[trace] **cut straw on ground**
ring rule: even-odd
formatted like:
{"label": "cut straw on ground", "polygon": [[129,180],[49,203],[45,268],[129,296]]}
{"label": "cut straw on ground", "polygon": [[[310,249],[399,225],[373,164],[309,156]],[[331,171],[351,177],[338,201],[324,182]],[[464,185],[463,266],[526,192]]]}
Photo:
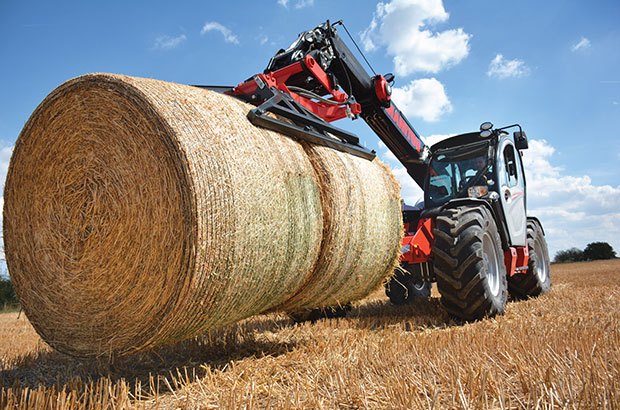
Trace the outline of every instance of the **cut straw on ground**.
{"label": "cut straw on ground", "polygon": [[75,359],[50,350],[39,338],[23,315],[19,320],[14,312],[0,316],[0,408],[10,403],[15,408],[50,408],[36,403],[51,403],[65,409],[102,408],[258,408],[469,409],[617,409],[620,401],[620,260],[552,266],[554,285],[550,293],[528,301],[510,302],[505,316],[465,325],[454,323],[440,307],[437,294],[429,302],[403,307],[391,306],[384,295],[379,292],[356,304],[348,318],[295,325],[285,316],[278,314],[261,315],[180,344],[125,358],[113,365]]}

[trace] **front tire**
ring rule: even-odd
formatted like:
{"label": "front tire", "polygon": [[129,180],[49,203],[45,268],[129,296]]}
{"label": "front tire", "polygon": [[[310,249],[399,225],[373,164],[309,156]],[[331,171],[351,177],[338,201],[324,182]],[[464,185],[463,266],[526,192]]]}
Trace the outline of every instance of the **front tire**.
{"label": "front tire", "polygon": [[438,289],[441,295],[441,303],[450,314],[460,319],[471,321],[504,313],[507,300],[507,281],[500,236],[492,213],[485,206],[461,206],[444,210],[437,216],[434,230],[435,240],[432,253]]}
{"label": "front tire", "polygon": [[521,300],[541,295],[549,291],[551,287],[550,264],[546,241],[541,227],[535,220],[527,220],[527,243],[529,256],[528,263],[528,271],[524,274],[516,274],[508,278],[508,289],[510,294],[514,299]]}

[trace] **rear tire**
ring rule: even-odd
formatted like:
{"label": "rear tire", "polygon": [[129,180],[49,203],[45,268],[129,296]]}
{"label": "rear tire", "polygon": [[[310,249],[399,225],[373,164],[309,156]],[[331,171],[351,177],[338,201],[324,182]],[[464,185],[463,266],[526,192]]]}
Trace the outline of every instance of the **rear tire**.
{"label": "rear tire", "polygon": [[402,305],[415,302],[418,298],[426,299],[430,298],[432,284],[429,282],[424,280],[420,274],[409,272],[408,266],[404,266],[403,268],[398,268],[392,278],[385,284],[385,293],[389,298],[391,303],[395,305]]}
{"label": "rear tire", "polygon": [[434,230],[435,238],[432,254],[438,289],[441,295],[441,303],[450,314],[460,319],[471,321],[504,313],[507,300],[507,281],[500,236],[492,213],[485,206],[461,206],[444,210],[437,216]]}
{"label": "rear tire", "polygon": [[508,289],[510,294],[514,299],[521,300],[541,295],[549,291],[551,287],[550,264],[546,241],[541,227],[535,220],[527,220],[527,243],[529,256],[528,265],[528,271],[524,274],[516,274],[508,278]]}

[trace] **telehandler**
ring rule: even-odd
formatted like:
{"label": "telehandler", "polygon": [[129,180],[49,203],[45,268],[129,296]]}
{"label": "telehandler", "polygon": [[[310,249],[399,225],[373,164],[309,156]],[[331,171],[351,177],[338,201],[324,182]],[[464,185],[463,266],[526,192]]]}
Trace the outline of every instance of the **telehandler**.
{"label": "telehandler", "polygon": [[[551,284],[548,252],[543,228],[538,218],[526,216],[526,182],[521,153],[529,147],[526,134],[518,124],[497,128],[485,121],[478,131],[455,136],[428,147],[391,98],[394,74],[370,76],[338,34],[337,27],[342,27],[356,44],[341,20],[333,23],[327,22],[303,32],[289,48],[280,50],[272,57],[264,71],[233,87],[197,86],[224,93],[255,105],[248,113],[248,118],[254,125],[277,131],[293,138],[322,145],[370,160],[377,154],[362,146],[357,136],[331,124],[343,118],[362,118],[403,165],[411,177],[424,191],[424,204],[414,207],[403,205],[404,234],[400,268],[386,285],[386,294],[394,304],[408,303],[420,297],[430,297],[431,283],[436,282],[443,306],[454,317],[464,320],[476,320],[504,312],[508,296],[519,299],[537,296],[548,291]],[[333,315],[345,309],[322,310]]]}

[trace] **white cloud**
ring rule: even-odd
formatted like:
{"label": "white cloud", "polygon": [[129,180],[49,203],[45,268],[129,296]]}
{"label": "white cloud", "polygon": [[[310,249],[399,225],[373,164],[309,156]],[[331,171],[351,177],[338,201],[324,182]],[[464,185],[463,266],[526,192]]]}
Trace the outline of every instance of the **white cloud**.
{"label": "white cloud", "polygon": [[6,176],[8,169],[9,163],[13,150],[14,146],[6,146],[1,148],[0,149],[0,188],[3,189]]}
{"label": "white cloud", "polygon": [[430,122],[438,121],[443,115],[452,111],[452,105],[445,91],[443,84],[434,78],[426,78],[413,81],[401,88],[394,87],[392,96],[396,104],[407,117],[417,117]]}
{"label": "white cloud", "polygon": [[458,63],[468,55],[470,34],[465,33],[462,28],[446,30],[439,32],[431,30],[434,24],[448,21],[449,15],[445,10],[441,0],[394,0],[386,3],[378,3],[375,14],[369,26],[361,35],[363,45],[367,52],[376,49],[380,46],[385,46],[388,54],[393,57],[395,71],[398,75],[406,76],[416,72],[425,72],[436,73],[446,68]]}
{"label": "white cloud", "polygon": [[528,206],[531,214],[539,217],[543,223],[552,255],[557,251],[575,246],[582,249],[590,242],[601,241],[609,242],[615,250],[620,251],[620,211],[617,206],[620,201],[620,185],[614,187],[609,185],[594,185],[588,175],[578,176],[567,175],[562,168],[552,165],[550,161],[556,150],[544,140],[530,140],[530,148],[524,152],[524,163],[528,185]]}
{"label": "white cloud", "polygon": [[382,160],[391,168],[392,172],[398,181],[401,189],[401,196],[407,205],[414,205],[421,199],[423,199],[423,191],[409,175],[403,165],[398,160],[394,154],[390,151],[384,143],[380,141],[378,144],[380,150],[379,155]]}
{"label": "white cloud", "polygon": [[[1,148],[0,149],[0,195],[4,192],[4,187],[8,169],[9,163],[13,150],[14,146],[6,146]],[[4,201],[3,196],[0,196],[0,224],[0,228],[2,227],[3,217],[3,213]],[[4,260],[4,245],[2,235],[0,230],[0,260]],[[5,267],[2,263],[0,266],[0,275],[4,273]]]}
{"label": "white cloud", "polygon": [[446,139],[456,135],[457,134],[435,134],[427,137],[422,137],[423,142],[428,146],[430,147],[435,144]]}
{"label": "white cloud", "polygon": [[231,30],[224,26],[220,23],[216,22],[206,22],[201,30],[201,34],[203,35],[211,31],[215,31],[219,32],[223,35],[224,39],[227,43],[239,44],[238,37]]}
{"label": "white cloud", "polygon": [[[407,205],[413,205],[424,199],[423,198],[423,191],[407,172],[403,165],[398,160],[395,155],[391,152],[383,142],[379,142],[380,156],[385,163],[390,166],[394,175],[398,181],[401,187],[401,196]],[[437,134],[426,137],[422,137],[423,142],[429,147],[436,143],[441,141],[454,135],[455,134]]]}
{"label": "white cloud", "polygon": [[518,59],[508,60],[504,59],[503,54],[497,54],[491,62],[488,69],[487,74],[490,77],[495,77],[501,79],[512,77],[522,77],[528,75],[530,71],[523,61]]}
{"label": "white cloud", "polygon": [[[314,4],[314,0],[298,0],[294,3],[293,7],[296,9],[300,9],[313,6]],[[288,8],[290,3],[289,0],[277,0],[277,4],[285,8]]]}
{"label": "white cloud", "polygon": [[188,39],[185,34],[182,34],[176,37],[172,37],[165,35],[163,35],[155,39],[154,49],[171,49],[175,48]]}
{"label": "white cloud", "polygon": [[570,49],[574,52],[581,50],[584,50],[590,48],[591,44],[590,40],[589,39],[585,37],[581,37],[580,41],[575,44]]}
{"label": "white cloud", "polygon": [[306,7],[310,7],[314,5],[314,0],[299,0],[295,5],[294,7],[297,9],[305,8]]}
{"label": "white cloud", "polygon": [[392,166],[392,171],[394,175],[398,181],[401,187],[401,196],[407,205],[414,205],[423,200],[424,195],[422,190],[413,179],[407,172],[405,168],[401,165]]}

